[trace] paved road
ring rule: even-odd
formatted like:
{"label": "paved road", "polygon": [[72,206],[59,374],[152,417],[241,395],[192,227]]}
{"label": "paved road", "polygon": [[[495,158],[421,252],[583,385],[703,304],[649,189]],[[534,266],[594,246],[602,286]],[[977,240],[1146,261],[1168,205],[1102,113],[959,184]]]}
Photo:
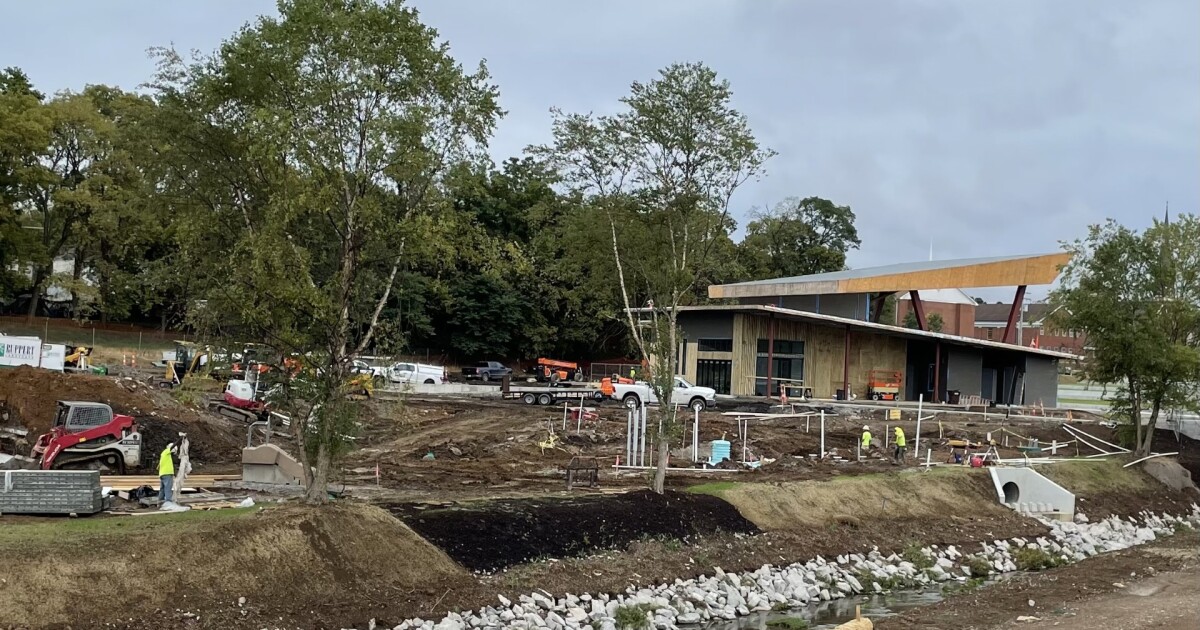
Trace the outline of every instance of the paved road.
{"label": "paved road", "polygon": [[[1066,384],[1059,384],[1059,406],[1101,412],[1107,412],[1109,404],[1105,397],[1105,388],[1100,385]],[[1173,418],[1160,418],[1157,424],[1157,428],[1170,430],[1178,428],[1181,433],[1194,439],[1200,439],[1200,415],[1189,413],[1179,413]],[[1110,386],[1109,395],[1115,389]],[[1144,411],[1143,416],[1148,417],[1149,413]]]}

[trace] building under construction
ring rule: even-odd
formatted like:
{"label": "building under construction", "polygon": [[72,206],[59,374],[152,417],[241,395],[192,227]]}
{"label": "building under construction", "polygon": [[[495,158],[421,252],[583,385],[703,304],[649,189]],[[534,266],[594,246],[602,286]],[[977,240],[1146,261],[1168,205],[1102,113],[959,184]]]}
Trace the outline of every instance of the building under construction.
{"label": "building under construction", "polygon": [[[803,387],[819,398],[845,397],[847,392],[860,399],[871,396],[872,374],[898,374],[900,398],[953,402],[973,395],[998,404],[1057,406],[1058,360],[1075,358],[1070,354],[1015,345],[1015,331],[1019,310],[1014,306],[1002,333],[993,341],[928,331],[920,292],[944,289],[1015,287],[1015,305],[1022,305],[1026,286],[1052,284],[1070,254],[1053,254],[922,262],[709,287],[710,298],[730,300],[730,304],[683,307],[678,317],[684,340],[678,348],[681,370],[689,380],[723,394],[750,396],[778,395],[785,385],[791,391]],[[879,322],[886,297],[906,293],[917,318],[917,329]]]}

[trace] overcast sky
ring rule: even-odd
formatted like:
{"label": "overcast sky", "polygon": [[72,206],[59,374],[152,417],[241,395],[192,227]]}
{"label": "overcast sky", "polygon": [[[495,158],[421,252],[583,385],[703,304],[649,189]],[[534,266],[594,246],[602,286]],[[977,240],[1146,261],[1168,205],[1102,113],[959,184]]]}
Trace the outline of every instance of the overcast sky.
{"label": "overcast sky", "polygon": [[[747,114],[760,142],[778,151],[764,180],[747,186],[737,198],[741,224],[748,210],[792,196],[822,196],[854,208],[864,246],[849,257],[853,268],[927,259],[931,240],[938,259],[1055,251],[1059,241],[1082,237],[1087,224],[1110,218],[1143,227],[1169,203],[1173,212],[1196,212],[1200,203],[1200,2],[1193,0],[876,1],[872,0],[689,0],[578,2],[555,0],[424,0],[413,2],[468,68],[486,57],[507,111],[491,147],[497,161],[548,139],[550,106],[573,111],[611,112],[631,81],[652,79],[657,69],[676,61],[704,61],[733,83],[735,106]],[[47,93],[101,82],[133,89],[154,69],[145,48],[172,43],[181,49],[211,50],[243,23],[275,8],[272,0],[72,1],[7,2],[1,10],[7,36],[0,40],[0,65],[19,65]]]}

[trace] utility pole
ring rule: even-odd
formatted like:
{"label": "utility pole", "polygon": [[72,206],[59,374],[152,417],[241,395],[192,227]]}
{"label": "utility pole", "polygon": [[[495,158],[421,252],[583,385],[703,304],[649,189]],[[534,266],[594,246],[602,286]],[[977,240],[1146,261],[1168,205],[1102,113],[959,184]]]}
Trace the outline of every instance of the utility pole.
{"label": "utility pole", "polygon": [[1019,311],[1019,318],[1017,326],[1017,346],[1023,346],[1023,325],[1025,312],[1027,308],[1027,302],[1023,298]]}

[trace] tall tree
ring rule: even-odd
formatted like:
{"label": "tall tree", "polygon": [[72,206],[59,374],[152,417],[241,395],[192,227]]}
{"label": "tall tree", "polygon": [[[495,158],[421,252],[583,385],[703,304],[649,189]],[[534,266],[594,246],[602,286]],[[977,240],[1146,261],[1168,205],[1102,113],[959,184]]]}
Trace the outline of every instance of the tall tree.
{"label": "tall tree", "polygon": [[742,260],[750,279],[762,279],[797,276],[841,270],[845,268],[847,251],[860,247],[861,242],[854,224],[855,216],[849,206],[839,206],[828,200],[816,197],[802,199],[790,198],[782,201],[769,211],[757,213],[746,229],[746,235],[738,247]]}
{"label": "tall tree", "polygon": [[448,164],[484,159],[484,146],[500,112],[484,66],[469,74],[450,57],[448,46],[399,1],[341,0],[281,0],[277,17],[264,17],[227,40],[216,53],[187,64],[169,50],[162,51],[157,87],[168,116],[179,126],[164,130],[177,138],[172,150],[173,182],[185,199],[191,221],[180,233],[180,242],[198,271],[209,278],[202,291],[205,301],[191,312],[207,330],[235,331],[242,339],[264,341],[285,354],[309,352],[303,376],[289,382],[285,404],[291,406],[307,475],[307,501],[324,502],[332,462],[347,446],[356,408],[345,399],[352,357],[371,348],[406,255],[406,244],[419,239],[427,223],[418,219],[442,201],[440,193]]}
{"label": "tall tree", "polygon": [[[730,85],[701,63],[668,65],[650,83],[633,82],[629,95],[621,99],[625,110],[611,117],[554,112],[553,145],[534,149],[534,153],[549,159],[568,185],[587,196],[608,227],[615,272],[627,323],[637,352],[651,364],[649,384],[661,404],[658,411],[657,466],[652,488],[662,493],[670,444],[681,433],[670,403],[677,366],[679,308],[694,300],[696,286],[710,270],[712,248],[732,227],[729,215],[731,197],[742,184],[761,175],[764,163],[774,153],[759,146],[744,115],[733,108]],[[634,310],[645,305],[650,326],[642,327]]]}
{"label": "tall tree", "polygon": [[27,285],[22,270],[37,257],[37,235],[26,224],[26,215],[32,208],[32,196],[45,173],[40,161],[50,141],[50,120],[42,103],[43,96],[33,88],[27,76],[19,69],[9,67],[0,72],[0,299],[16,294]]}
{"label": "tall tree", "polygon": [[1065,245],[1074,256],[1063,272],[1061,287],[1052,293],[1052,302],[1060,306],[1052,317],[1055,327],[1085,332],[1093,352],[1084,370],[1087,379],[1116,385],[1112,411],[1130,428],[1137,453],[1149,454],[1156,422],[1165,408],[1197,410],[1196,383],[1200,381],[1200,222],[1194,215],[1182,215],[1172,222],[1156,222],[1141,234],[1113,221],[1091,227],[1087,238]]}

